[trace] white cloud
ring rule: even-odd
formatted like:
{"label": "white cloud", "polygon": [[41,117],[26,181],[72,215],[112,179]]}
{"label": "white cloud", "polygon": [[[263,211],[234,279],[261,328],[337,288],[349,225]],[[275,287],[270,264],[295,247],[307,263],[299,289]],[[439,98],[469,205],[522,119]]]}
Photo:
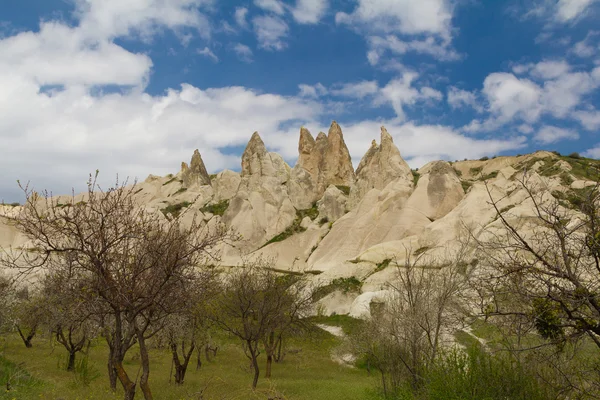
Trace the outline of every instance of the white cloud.
{"label": "white cloud", "polygon": [[450,37],[451,21],[452,15],[450,2],[446,0],[358,0],[358,6],[352,14],[340,13],[336,14],[336,22],[374,25],[378,29],[389,32],[397,32],[410,35],[427,33]]}
{"label": "white cloud", "polygon": [[4,172],[0,178],[0,192],[5,196],[16,189],[15,179],[32,180],[37,188],[49,187],[64,193],[74,184],[81,191],[88,172],[100,169],[104,185],[110,184],[115,175],[144,178],[150,173],[164,174],[176,171],[181,161],[188,160],[194,148],[199,148],[210,171],[239,167],[239,156],[227,155],[221,149],[231,146],[244,146],[253,131],[259,130],[268,144],[270,135],[276,136],[282,123],[300,119],[309,122],[320,115],[322,107],[312,101],[270,94],[260,94],[242,87],[229,87],[203,90],[184,84],[180,90],[169,90],[165,95],[153,96],[137,91],[99,95],[92,95],[89,89],[74,87],[53,93],[39,92],[39,86],[21,77],[0,75],[0,138],[4,149],[11,149],[0,156],[0,167]]}
{"label": "white cloud", "polygon": [[598,159],[600,159],[600,144],[598,144],[594,147],[589,149],[582,153],[583,156],[586,157]]}
{"label": "white cloud", "polygon": [[213,51],[207,47],[203,48],[205,49],[199,50],[198,49],[197,53],[204,56],[209,58],[215,62],[219,62],[219,59]]}
{"label": "white cloud", "polygon": [[456,51],[448,47],[447,43],[439,42],[441,40],[430,36],[424,39],[420,39],[404,41],[393,35],[388,35],[384,37],[378,36],[372,36],[368,38],[369,50],[367,57],[371,65],[376,65],[384,54],[389,51],[393,55],[403,55],[410,52],[429,55],[439,60],[446,61],[458,60],[460,57]]}
{"label": "white cloud", "polygon": [[367,57],[372,66],[379,64],[383,56],[389,53],[393,56],[397,56],[412,52],[429,55],[437,59],[446,61],[460,59],[459,55],[450,46],[452,38],[452,6],[450,0],[355,0],[359,4],[351,14],[340,12],[336,13],[336,23],[346,25],[359,32],[365,34],[369,45]]}
{"label": "white cloud", "polygon": [[272,12],[280,16],[284,14],[285,12],[284,4],[279,0],[254,0],[254,5],[266,11]]}
{"label": "white cloud", "polygon": [[380,90],[380,94],[375,99],[375,105],[379,105],[387,103],[391,105],[395,112],[399,121],[404,121],[406,118],[404,110],[407,106],[413,106],[416,102],[430,99],[437,100],[441,100],[443,96],[439,91],[426,87],[419,89],[413,87],[413,82],[418,78],[418,74],[411,72],[404,72],[400,77],[392,80],[384,87]]}
{"label": "white cloud", "polygon": [[483,111],[483,107],[478,99],[475,93],[460,89],[453,86],[450,86],[448,90],[447,97],[448,103],[452,109],[458,109],[467,106],[472,108],[479,113]]}
{"label": "white cloud", "polygon": [[562,61],[545,61],[540,63],[513,67],[513,69],[529,75],[519,78],[509,73],[493,73],[486,77],[482,92],[488,104],[487,110],[492,115],[485,121],[474,120],[463,129],[470,132],[494,130],[505,124],[515,121],[523,121],[530,124],[538,121],[542,115],[550,115],[559,119],[573,118],[578,119],[583,123],[590,123],[590,117],[585,114],[576,114],[578,108],[586,105],[586,96],[594,92],[600,85],[600,68],[587,72],[573,71],[570,65]]}
{"label": "white cloud", "polygon": [[173,30],[185,27],[194,28],[204,37],[208,37],[210,33],[210,25],[205,15],[199,11],[201,7],[211,4],[211,0],[138,0],[134,1],[112,0],[74,0],[77,9],[76,14],[80,20],[80,29],[85,32],[93,39],[101,39],[112,38],[136,34],[148,39],[158,31],[165,28]]}
{"label": "white cloud", "polygon": [[556,17],[559,21],[564,22],[568,22],[573,20],[583,15],[596,0],[558,0],[558,2],[556,5]]}
{"label": "white cloud", "polygon": [[233,49],[236,54],[237,54],[238,58],[244,62],[249,63],[253,62],[253,53],[251,49],[246,45],[239,43],[238,43],[234,45]]}
{"label": "white cloud", "polygon": [[272,16],[258,16],[252,20],[257,39],[259,43],[259,47],[269,50],[283,50],[286,46],[282,39],[286,37],[289,29],[287,24],[280,18]]}
{"label": "white cloud", "polygon": [[294,9],[292,10],[292,14],[296,22],[303,24],[317,24],[324,15],[327,10],[328,6],[328,0],[296,0],[296,4]]}
{"label": "white cloud", "polygon": [[579,139],[579,134],[573,130],[560,128],[553,126],[543,126],[536,134],[534,137],[534,140],[540,143],[545,144],[555,143],[566,139],[573,140]]}
{"label": "white cloud", "polygon": [[236,22],[239,26],[243,28],[247,28],[248,24],[247,19],[248,9],[244,7],[237,7],[235,11],[234,17]]}
{"label": "white cloud", "polygon": [[587,130],[592,131],[596,130],[600,128],[600,111],[595,110],[593,111],[578,111],[573,113],[575,119],[581,123]]}
{"label": "white cloud", "polygon": [[541,112],[541,108],[539,104],[541,93],[541,89],[536,84],[529,80],[525,79],[518,79],[514,75],[506,73],[492,73],[486,77],[482,92],[487,98],[489,105],[489,112],[502,123],[508,122],[514,118],[519,117],[528,122],[532,122],[536,120]]}
{"label": "white cloud", "polygon": [[573,53],[582,58],[587,58],[592,57],[600,53],[600,43],[593,43],[596,38],[600,35],[600,31],[590,31],[582,41],[576,43],[572,50]]}
{"label": "white cloud", "polygon": [[371,140],[379,138],[379,126],[384,125],[392,136],[402,155],[412,167],[420,167],[427,162],[442,159],[452,160],[467,158],[471,159],[498,154],[504,151],[518,149],[525,146],[525,138],[521,136],[502,139],[476,139],[472,137],[462,135],[450,127],[438,125],[417,125],[413,123],[403,123],[395,121],[365,121],[354,123],[346,123],[339,121],[343,130],[345,140],[353,160],[360,160],[369,147]]}
{"label": "white cloud", "polygon": [[570,71],[571,67],[566,61],[562,60],[556,61],[543,61],[538,63],[534,65],[531,71],[531,75],[536,78],[545,80],[550,79],[554,79],[566,74]]}
{"label": "white cloud", "polygon": [[336,96],[354,98],[362,98],[373,95],[379,92],[379,84],[375,81],[362,81],[360,82],[348,83],[340,85],[337,87],[331,90],[331,93]]}
{"label": "white cloud", "polygon": [[320,83],[315,84],[317,85],[312,85],[302,84],[298,85],[299,89],[299,97],[308,97],[315,98],[319,97],[328,93],[328,91],[326,87]]}
{"label": "white cloud", "polygon": [[15,73],[29,78],[42,85],[103,85],[107,84],[126,85],[144,85],[153,62],[145,55],[132,53],[107,40],[94,41],[86,38],[85,32],[77,28],[71,28],[59,23],[49,22],[41,24],[39,32],[25,32],[0,40],[0,74]]}

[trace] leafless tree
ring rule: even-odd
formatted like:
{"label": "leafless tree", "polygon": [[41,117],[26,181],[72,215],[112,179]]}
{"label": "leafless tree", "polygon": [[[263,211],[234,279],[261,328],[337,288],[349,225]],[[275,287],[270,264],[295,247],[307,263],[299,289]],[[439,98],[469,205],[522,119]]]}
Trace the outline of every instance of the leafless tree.
{"label": "leafless tree", "polygon": [[218,326],[242,340],[246,354],[251,361],[254,374],[252,387],[256,388],[259,377],[258,357],[260,353],[260,344],[264,344],[267,355],[267,376],[270,376],[272,362],[277,343],[276,339],[305,316],[304,312],[312,300],[312,295],[302,277],[294,275],[285,275],[279,274],[272,270],[268,261],[258,260],[251,262],[246,262],[243,267],[235,268],[228,274],[224,274],[222,280],[222,293],[215,302],[215,310],[212,317]]}
{"label": "leafless tree", "polygon": [[[523,192],[529,212],[517,214],[502,208],[503,197],[495,198],[488,187],[490,203],[496,212],[497,220],[476,237],[481,262],[475,278],[481,300],[481,314],[500,329],[509,339],[503,343],[512,356],[520,359],[525,356],[537,360],[535,364],[553,367],[538,371],[540,376],[550,384],[561,386],[561,390],[589,394],[593,391],[598,394],[598,374],[572,361],[580,339],[586,338],[600,349],[600,192],[598,183],[580,190],[553,191],[535,175],[524,174],[518,181],[518,189]],[[543,378],[551,372],[552,379]],[[530,340],[537,335],[538,340]]]}
{"label": "leafless tree", "polygon": [[463,259],[466,247],[462,247],[459,252],[441,260],[430,256],[426,252],[412,257],[407,249],[406,261],[398,263],[395,277],[387,285],[388,294],[379,305],[372,304],[371,318],[352,339],[354,351],[364,357],[369,365],[377,369],[381,374],[383,390],[386,396],[398,389],[404,382],[408,382],[415,388],[421,385],[425,371],[436,361],[443,337],[451,332],[459,319],[459,298],[466,285],[466,277],[463,270]]}
{"label": "leafless tree", "polygon": [[193,220],[190,224],[183,224],[179,218],[168,221],[159,214],[138,206],[135,201],[136,185],[128,186],[118,183],[112,188],[103,191],[96,183],[97,174],[90,177],[87,193],[81,197],[73,196],[67,200],[55,198],[46,192],[41,195],[24,188],[26,202],[13,224],[33,242],[33,247],[21,252],[5,252],[1,260],[3,264],[26,271],[54,271],[75,270],[74,276],[85,282],[85,286],[96,298],[99,318],[110,350],[109,375],[116,376],[123,386],[126,399],[134,399],[136,385],[123,366],[123,360],[127,351],[136,343],[140,350],[142,372],[139,383],[145,399],[151,399],[152,395],[148,381],[150,370],[147,340],[163,328],[167,316],[179,310],[190,284],[199,279],[199,267],[206,264],[206,258],[214,255],[213,248],[227,236],[225,230],[220,228],[212,231]]}

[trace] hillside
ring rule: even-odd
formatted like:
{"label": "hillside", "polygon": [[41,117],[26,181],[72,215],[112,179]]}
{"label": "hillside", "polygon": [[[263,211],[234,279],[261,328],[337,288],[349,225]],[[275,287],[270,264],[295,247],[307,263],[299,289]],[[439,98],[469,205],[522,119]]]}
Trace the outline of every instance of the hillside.
{"label": "hillside", "polygon": [[[355,171],[339,125],[334,121],[327,135],[321,131],[315,139],[308,130],[301,128],[298,148],[299,158],[293,169],[277,154],[268,152],[258,133],[253,134],[243,154],[240,173],[227,170],[209,176],[199,151],[195,151],[188,166],[184,161],[178,174],[161,177],[152,175],[136,186],[136,200],[141,206],[170,218],[181,213],[185,221],[197,217],[210,227],[222,222],[240,237],[239,241],[221,248],[221,264],[231,266],[240,265],[242,256],[273,258],[277,269],[308,273],[315,279],[329,286],[328,294],[320,300],[325,313],[349,314],[356,317],[368,315],[370,303],[382,295],[383,286],[392,276],[394,268],[386,268],[428,252],[421,262],[439,261],[459,251],[465,238],[470,235],[477,236],[500,223],[490,202],[490,196],[497,201],[501,212],[510,220],[532,216],[534,211],[530,200],[519,181],[525,180],[551,195],[561,197],[595,183],[599,161],[544,152],[520,156],[451,162],[437,161],[429,163],[418,170],[411,170],[387,130],[382,126],[379,143],[374,140]],[[27,241],[10,225],[10,218],[20,207],[0,206],[0,247],[27,247]],[[85,193],[74,197],[62,196],[57,200],[62,203],[85,201]],[[467,260],[476,260],[472,253]]]}

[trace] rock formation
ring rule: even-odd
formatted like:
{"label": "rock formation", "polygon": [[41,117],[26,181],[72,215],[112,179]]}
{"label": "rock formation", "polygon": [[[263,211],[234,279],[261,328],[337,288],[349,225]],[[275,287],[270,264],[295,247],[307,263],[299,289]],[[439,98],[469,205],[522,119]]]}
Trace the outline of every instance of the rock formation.
{"label": "rock formation", "polygon": [[182,162],[181,169],[181,176],[183,181],[184,187],[188,188],[196,185],[200,186],[205,185],[210,185],[210,179],[203,161],[198,149],[196,149],[193,154],[189,167],[186,162]]}
{"label": "rock formation", "polygon": [[263,245],[270,239],[283,231],[292,224],[296,216],[296,210],[290,200],[285,183],[289,180],[290,168],[278,154],[268,152],[259,134],[255,132],[252,136],[242,156],[242,163],[241,180],[236,194],[230,201],[229,207],[223,217],[224,222],[242,237],[242,241],[237,248],[246,251],[253,250]]}
{"label": "rock formation", "polygon": [[314,147],[318,153],[324,152],[319,165],[319,172],[318,189],[319,193],[323,193],[329,185],[333,185],[350,186],[354,181],[354,170],[349,152],[344,140],[341,128],[336,121],[333,121],[330,128],[325,142],[325,136],[320,134],[317,139],[318,145]]}
{"label": "rock formation", "polygon": [[[191,212],[182,217],[192,221],[195,212],[208,227],[215,227],[222,222],[241,238],[234,245],[221,248],[223,265],[238,265],[242,255],[274,257],[278,269],[314,270],[316,279],[326,283],[333,279],[354,277],[363,283],[361,293],[331,293],[321,302],[326,312],[349,312],[356,315],[368,314],[369,304],[381,297],[386,282],[393,278],[394,268],[381,268],[386,265],[402,264],[416,253],[427,251],[428,256],[439,259],[461,248],[460,239],[465,237],[465,229],[469,229],[471,235],[485,237],[485,229],[496,229],[499,223],[496,212],[489,204],[490,193],[496,200],[505,217],[512,220],[533,215],[534,208],[518,181],[525,175],[546,192],[546,198],[557,192],[568,194],[571,190],[595,184],[575,161],[546,152],[516,157],[499,157],[488,160],[454,162],[435,161],[423,166],[414,174],[403,159],[390,134],[382,126],[380,143],[373,141],[354,173],[349,152],[338,124],[333,121],[328,136],[321,131],[315,139],[305,127],[300,130],[298,161],[292,170],[279,155],[269,152],[258,133],[253,134],[241,158],[241,173],[224,170],[210,180],[199,152],[195,151],[189,166],[184,162],[178,176],[150,176],[136,188],[135,201],[150,212],[160,212],[172,205],[186,205]],[[17,210],[4,205],[0,210],[0,248],[33,245],[9,221]],[[586,163],[600,166],[600,162],[581,158],[577,163]],[[206,206],[219,203],[219,213]],[[86,201],[79,194],[76,201]],[[282,233],[273,243],[266,243]]]}
{"label": "rock formation", "polygon": [[294,205],[297,209],[309,209],[315,201],[319,199],[330,185],[349,186],[354,183],[354,171],[350,155],[344,140],[342,132],[337,122],[333,121],[329,131],[329,136],[320,131],[316,141],[307,129],[301,127],[298,150],[299,158],[291,173],[288,185],[291,198]]}
{"label": "rock formation", "polygon": [[413,176],[410,168],[407,163],[403,160],[398,149],[395,145],[391,136],[383,126],[381,128],[381,139],[379,147],[375,141],[373,141],[370,148],[363,157],[356,171],[356,182],[351,191],[350,208],[357,204],[369,190],[374,189],[381,190],[387,186],[391,181],[397,181],[406,186],[412,186]]}

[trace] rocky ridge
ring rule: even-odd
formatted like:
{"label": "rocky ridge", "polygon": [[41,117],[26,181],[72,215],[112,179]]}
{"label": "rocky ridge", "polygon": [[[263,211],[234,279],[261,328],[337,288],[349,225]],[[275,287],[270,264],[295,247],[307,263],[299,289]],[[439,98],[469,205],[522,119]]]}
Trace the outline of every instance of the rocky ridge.
{"label": "rocky ridge", "polygon": [[[239,266],[242,257],[273,257],[277,269],[309,272],[312,278],[331,285],[332,291],[320,301],[325,312],[348,313],[355,316],[368,315],[371,302],[385,297],[385,285],[394,273],[393,265],[402,265],[408,258],[426,252],[425,263],[458,250],[467,228],[475,235],[484,235],[486,228],[497,226],[496,211],[489,205],[489,195],[500,200],[499,205],[507,218],[520,218],[533,215],[533,209],[518,181],[525,176],[549,193],[567,193],[591,185],[596,177],[591,175],[589,165],[596,160],[565,157],[549,152],[542,152],[521,156],[452,162],[434,161],[416,170],[410,169],[388,131],[382,126],[379,144],[374,140],[355,171],[339,125],[333,121],[328,134],[320,132],[315,139],[305,127],[300,130],[297,164],[292,168],[278,154],[269,152],[258,133],[253,134],[243,154],[240,173],[227,170],[209,176],[198,149],[194,152],[189,166],[184,162],[178,174],[164,177],[150,176],[137,186],[136,200],[141,206],[170,218],[185,209],[184,222],[196,216],[209,225],[223,223],[241,237],[238,243],[222,247],[222,265]],[[0,210],[0,247],[27,246],[25,238],[11,225],[10,219],[20,208],[1,205]],[[336,290],[336,283],[360,282],[349,290]]]}

